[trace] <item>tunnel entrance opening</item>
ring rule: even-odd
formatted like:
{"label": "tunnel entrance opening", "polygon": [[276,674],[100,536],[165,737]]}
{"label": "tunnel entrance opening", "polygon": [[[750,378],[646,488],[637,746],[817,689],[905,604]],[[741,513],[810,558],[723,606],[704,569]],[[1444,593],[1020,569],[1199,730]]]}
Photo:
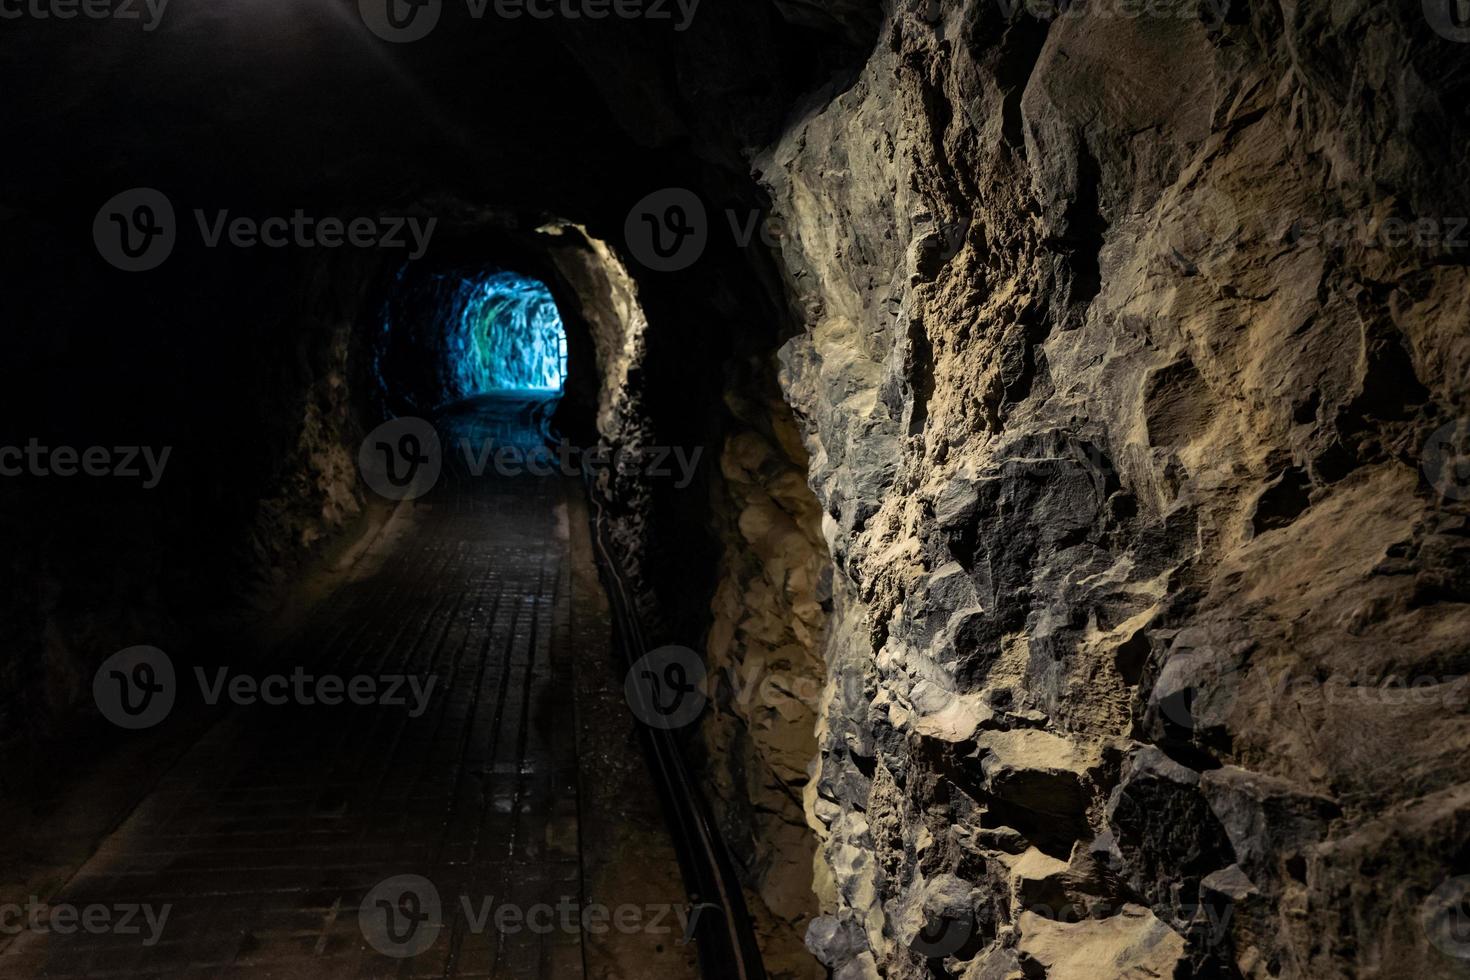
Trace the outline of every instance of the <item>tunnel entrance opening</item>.
{"label": "tunnel entrance opening", "polygon": [[547,285],[536,279],[513,272],[495,272],[462,280],[452,303],[459,315],[447,324],[454,374],[452,395],[463,397],[493,391],[561,392],[567,376],[567,340],[561,317]]}
{"label": "tunnel entrance opening", "polygon": [[373,357],[373,373],[380,394],[392,412],[426,412],[492,392],[520,392],[550,396],[561,395],[568,377],[568,339],[562,316],[548,286],[538,278],[499,268],[471,267],[437,271],[429,275],[415,275],[405,268],[396,278],[383,309],[381,327]]}

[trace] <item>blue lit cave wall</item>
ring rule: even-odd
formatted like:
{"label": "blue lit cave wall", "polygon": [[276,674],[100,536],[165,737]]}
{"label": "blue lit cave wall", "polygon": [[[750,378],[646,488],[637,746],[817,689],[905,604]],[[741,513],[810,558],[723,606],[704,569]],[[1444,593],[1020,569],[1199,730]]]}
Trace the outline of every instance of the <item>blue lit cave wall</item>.
{"label": "blue lit cave wall", "polygon": [[548,288],[542,282],[512,272],[499,272],[480,279],[460,282],[449,324],[451,366],[455,373],[455,390],[465,395],[493,389],[561,389],[566,376],[566,341],[561,319]]}
{"label": "blue lit cave wall", "polygon": [[382,394],[393,410],[426,410],[484,392],[505,389],[560,391],[567,376],[567,343],[561,317],[548,288],[539,280],[511,271],[455,271],[413,276],[406,268],[398,276],[383,309],[381,332],[374,350],[373,372]]}

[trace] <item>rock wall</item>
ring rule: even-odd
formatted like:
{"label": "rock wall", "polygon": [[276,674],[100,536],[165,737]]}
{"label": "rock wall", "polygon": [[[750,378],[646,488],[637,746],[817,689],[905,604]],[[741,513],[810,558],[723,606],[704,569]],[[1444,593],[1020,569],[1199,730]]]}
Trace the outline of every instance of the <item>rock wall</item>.
{"label": "rock wall", "polygon": [[821,510],[806,483],[807,460],[792,414],[781,398],[770,358],[753,358],[729,371],[725,398],[735,429],[724,441],[718,464],[720,479],[711,512],[722,545],[718,582],[710,606],[712,618],[704,646],[712,708],[701,721],[699,765],[726,842],[736,855],[757,898],[757,920],[766,970],[774,978],[818,978],[824,972],[802,945],[802,936],[816,909],[811,885],[815,839],[807,826],[802,798],[815,752],[816,709],[824,683],[822,647],[831,594],[831,563],[821,536]]}
{"label": "rock wall", "polygon": [[820,843],[815,876],[823,910],[806,941],[841,977],[1438,977],[1466,975],[1465,948],[1444,939],[1458,892],[1442,883],[1470,872],[1470,781],[1466,763],[1470,604],[1463,417],[1470,411],[1466,187],[1454,172],[1466,138],[1466,49],[1432,31],[1417,4],[1072,5],[945,3],[893,2],[870,62],[852,85],[827,91],[754,163],[783,229],[782,262],[806,329],[782,348],[782,386],[802,425],[836,575],[815,769],[804,807]]}
{"label": "rock wall", "polygon": [[[8,392],[4,445],[147,447],[159,464],[155,478],[91,480],[7,476],[0,491],[6,537],[7,608],[0,685],[0,784],[16,790],[69,777],[102,750],[77,736],[97,736],[104,747],[116,742],[95,711],[91,681],[99,663],[122,646],[153,642],[180,656],[219,657],[246,641],[247,632],[316,547],[363,518],[353,446],[361,438],[351,383],[351,337],[377,263],[351,254],[312,259],[266,256],[226,272],[188,256],[162,281],[91,279],[85,268],[33,269],[49,253],[19,234],[7,238],[6,257],[23,272],[10,300],[23,308],[6,322],[41,325],[13,331],[18,369]],[[48,277],[71,271],[71,277],[56,284]],[[147,473],[139,452],[133,469]],[[53,254],[70,258],[63,242]]]}
{"label": "rock wall", "polygon": [[[747,307],[713,305],[712,317],[721,317],[721,346],[695,336],[706,356],[666,356],[662,372],[650,346],[676,332],[649,320],[642,305],[644,296],[657,293],[659,281],[639,283],[608,245],[569,225],[549,252],[566,309],[590,338],[599,382],[595,402],[596,439],[603,453],[621,464],[598,473],[593,488],[607,515],[617,559],[629,578],[645,627],[657,640],[704,649],[710,708],[685,734],[690,757],[742,878],[768,975],[774,978],[817,978],[824,972],[802,945],[802,934],[816,911],[812,890],[814,838],[807,827],[801,797],[816,748],[814,730],[824,671],[821,644],[830,602],[831,564],[820,533],[820,509],[805,481],[807,458],[790,409],[780,395],[769,330],[751,330],[741,318]],[[650,450],[671,445],[700,463],[689,486],[649,473]],[[707,384],[719,399],[709,411],[691,412],[688,389]],[[698,441],[680,439],[669,408],[696,421]],[[670,550],[683,551],[687,565],[675,565]],[[701,550],[710,554],[707,588]]]}

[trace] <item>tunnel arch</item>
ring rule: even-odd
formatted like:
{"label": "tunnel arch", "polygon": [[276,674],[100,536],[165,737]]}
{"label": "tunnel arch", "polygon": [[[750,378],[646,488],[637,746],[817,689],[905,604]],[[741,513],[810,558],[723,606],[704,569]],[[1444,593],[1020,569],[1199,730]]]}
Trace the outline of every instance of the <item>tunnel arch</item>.
{"label": "tunnel arch", "polygon": [[564,386],[570,353],[560,311],[548,287],[537,277],[486,264],[420,271],[406,265],[397,272],[380,311],[381,323],[373,338],[371,371],[379,392],[389,401],[402,391],[420,411],[495,390],[519,390],[559,394]]}
{"label": "tunnel arch", "polygon": [[469,392],[453,378],[454,353],[445,346],[444,321],[472,311],[463,293],[467,282],[471,291],[502,275],[533,284],[538,303],[554,307],[565,343],[565,358],[556,410],[556,429],[579,445],[590,445],[603,434],[639,430],[640,406],[620,396],[643,357],[646,322],[633,281],[612,248],[575,223],[552,217],[515,215],[468,208],[464,217],[441,228],[428,254],[408,264],[380,267],[355,319],[359,342],[352,344],[352,373],[357,390],[368,393],[366,416],[432,415],[438,407]]}

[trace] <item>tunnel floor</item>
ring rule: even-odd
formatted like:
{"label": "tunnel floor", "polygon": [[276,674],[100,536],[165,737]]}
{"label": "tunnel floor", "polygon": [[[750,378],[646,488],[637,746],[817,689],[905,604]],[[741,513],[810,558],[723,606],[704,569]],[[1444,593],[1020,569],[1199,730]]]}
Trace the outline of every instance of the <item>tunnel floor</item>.
{"label": "tunnel floor", "polygon": [[[431,493],[398,509],[406,524],[359,564],[364,566],[313,611],[298,633],[258,671],[430,675],[440,680],[421,715],[383,706],[235,706],[211,725],[71,879],[51,904],[172,907],[155,945],[140,914],[141,936],[25,931],[0,953],[0,977],[694,977],[692,946],[680,943],[682,895],[675,861],[610,659],[608,613],[591,555],[580,482],[567,476],[474,476],[452,461],[461,438],[534,446],[531,395],[498,394],[464,403],[437,420],[448,463]],[[430,882],[442,912],[435,920],[427,891],[397,909],[424,914],[427,949],[406,957],[406,945],[381,952],[370,939],[374,901],[402,891],[405,874]],[[551,930],[538,904],[556,909]]]}

